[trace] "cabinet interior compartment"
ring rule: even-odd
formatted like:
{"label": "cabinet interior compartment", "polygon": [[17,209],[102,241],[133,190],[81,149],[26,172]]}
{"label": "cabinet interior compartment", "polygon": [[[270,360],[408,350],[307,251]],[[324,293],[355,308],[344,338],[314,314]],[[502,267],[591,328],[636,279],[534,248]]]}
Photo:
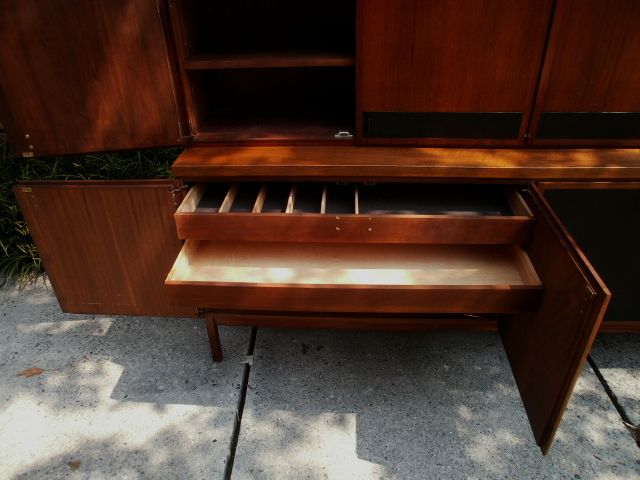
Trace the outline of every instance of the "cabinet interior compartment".
{"label": "cabinet interior compartment", "polygon": [[389,215],[406,214],[433,215],[490,216],[507,216],[514,215],[508,196],[508,191],[502,187],[490,185],[447,185],[424,183],[381,183],[370,185],[364,184],[359,187],[359,210],[361,214]]}
{"label": "cabinet interior compartment", "polygon": [[335,141],[335,135],[342,130],[353,131],[355,100],[354,67],[331,68],[279,68],[211,70],[193,71],[188,73],[192,88],[197,127],[196,140],[211,141],[249,141],[310,140]]}
{"label": "cabinet interior compartment", "polygon": [[326,196],[326,214],[356,214],[356,188],[355,184],[339,184],[333,183],[327,185]]}
{"label": "cabinet interior compartment", "polygon": [[187,240],[165,283],[175,295],[185,301],[199,300],[201,306],[212,307],[219,302],[229,308],[250,308],[269,308],[273,300],[278,310],[303,308],[345,308],[349,311],[367,310],[376,304],[385,311],[412,312],[424,311],[505,313],[536,308],[542,290],[541,282],[522,247],[512,245],[348,244],[343,243],[217,242]]}
{"label": "cabinet interior compartment", "polygon": [[240,0],[229,2],[214,0],[182,0],[179,4],[188,50],[191,57],[202,57],[255,56],[291,53],[311,57],[316,56],[353,58],[355,47],[355,0],[331,0],[320,2],[302,2],[295,0],[276,0],[272,1]]}

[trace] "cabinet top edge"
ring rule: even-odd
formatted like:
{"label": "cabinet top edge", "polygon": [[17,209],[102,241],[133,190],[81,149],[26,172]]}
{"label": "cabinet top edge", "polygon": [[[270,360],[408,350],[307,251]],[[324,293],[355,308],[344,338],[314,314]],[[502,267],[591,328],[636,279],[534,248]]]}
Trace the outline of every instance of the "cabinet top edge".
{"label": "cabinet top edge", "polygon": [[622,148],[598,149],[583,148],[573,149],[546,148],[542,149],[511,149],[380,147],[265,146],[261,147],[196,147],[185,150],[173,164],[172,171],[175,177],[187,180],[205,180],[250,177],[257,178],[305,178],[348,179],[364,178],[379,179],[432,179],[455,180],[502,180],[525,181],[552,180],[640,180],[640,149]]}

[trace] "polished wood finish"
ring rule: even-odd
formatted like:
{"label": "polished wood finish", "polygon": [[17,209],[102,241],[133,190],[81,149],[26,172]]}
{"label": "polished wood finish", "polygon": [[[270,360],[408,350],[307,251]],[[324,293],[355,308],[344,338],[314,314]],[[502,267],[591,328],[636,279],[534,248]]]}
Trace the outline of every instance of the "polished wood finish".
{"label": "polished wood finish", "polygon": [[195,306],[184,307],[174,304],[165,294],[163,281],[182,245],[175,233],[173,214],[181,196],[179,192],[174,196],[173,190],[180,182],[168,180],[135,181],[77,181],[20,183],[14,190],[20,207],[43,262],[46,271],[63,311],[73,313],[173,316],[195,316]]}
{"label": "polished wood finish", "polygon": [[212,359],[215,362],[219,362],[223,360],[223,353],[221,345],[217,321],[214,313],[209,311],[204,313],[204,320],[207,331]]}
{"label": "polished wood finish", "polygon": [[212,242],[187,241],[166,280],[167,290],[178,303],[212,309],[281,311],[418,313],[422,312],[443,313],[506,313],[535,309],[542,288],[531,265],[522,270],[528,261],[519,247],[507,246],[324,244]]}
{"label": "polished wood finish", "polygon": [[[357,131],[362,143],[453,145],[510,145],[523,143],[541,62],[553,2],[549,0],[478,0],[474,1],[458,0],[368,0],[357,3],[357,56],[358,66],[357,91]],[[523,112],[519,138],[512,140],[478,139],[363,139],[362,112]]]}
{"label": "polished wood finish", "polygon": [[600,332],[615,332],[636,333],[640,333],[640,321],[634,320],[610,321],[612,320],[606,320],[602,322],[600,326]]}
{"label": "polished wood finish", "polygon": [[282,146],[278,147],[225,147],[191,148],[184,151],[171,167],[175,177],[190,180],[257,179],[315,179],[400,180],[423,179],[459,181],[498,181],[525,182],[531,180],[640,180],[640,149],[464,149],[389,147],[303,147]]}
{"label": "polished wood finish", "polygon": [[382,316],[373,314],[336,316],[324,313],[315,315],[290,313],[276,314],[272,312],[262,313],[228,313],[216,311],[216,320],[219,325],[246,326],[253,326],[261,328],[289,328],[312,329],[320,328],[354,330],[400,330],[404,331],[441,330],[491,331],[497,330],[497,320],[491,317],[471,316],[451,316],[447,317],[443,315],[397,316]]}
{"label": "polished wood finish", "polygon": [[516,216],[509,217],[501,216],[470,217],[447,215],[360,215],[350,214],[342,215],[318,214],[238,213],[219,214],[194,212],[196,213],[176,213],[175,218],[179,238],[186,239],[224,241],[273,242],[325,242],[338,243],[349,242],[372,243],[493,244],[524,243],[528,237],[532,222],[531,218]]}
{"label": "polished wood finish", "polygon": [[535,313],[523,315],[515,321],[499,321],[499,327],[505,349],[529,419],[535,438],[543,453],[547,453],[583,365],[597,332],[610,297],[609,291],[552,211],[539,192],[534,188],[528,198],[530,206],[537,220],[527,252],[544,286],[544,293],[539,310]]}
{"label": "polished wood finish", "polygon": [[[198,209],[198,204],[207,187],[203,183],[193,187],[174,215],[179,238],[199,240],[228,241],[274,242],[395,243],[467,244],[523,244],[528,240],[532,219],[519,194],[513,190],[505,196],[505,203],[509,203],[516,213],[512,215],[485,214],[481,211],[435,215],[421,214],[345,214],[293,213],[295,202],[295,191],[320,185],[293,184],[284,213],[259,213],[269,191],[267,182],[258,192],[252,213],[228,213],[232,203],[227,202],[231,193],[235,196],[236,184],[231,187],[218,211],[207,208]],[[352,192],[355,196],[354,212],[358,209],[357,184]]]}
{"label": "polished wood finish", "polygon": [[184,63],[185,69],[190,70],[230,69],[243,68],[283,68],[306,67],[330,67],[351,66],[355,65],[355,59],[353,55],[342,53],[312,53],[290,52],[259,52],[255,53],[213,54],[203,54],[191,56],[185,59]]}
{"label": "polished wood finish", "polygon": [[640,3],[635,0],[557,0],[551,33],[532,122],[532,143],[538,144],[575,145],[583,144],[600,145],[640,145],[640,140],[584,139],[548,139],[536,138],[537,125],[542,112],[640,112],[640,58],[638,54],[640,47]]}
{"label": "polished wood finish", "polygon": [[107,2],[96,0],[77,2],[42,0],[3,1],[0,10],[0,63],[4,70],[0,78],[0,116],[9,136],[12,148],[17,155],[48,155],[136,148],[178,144],[181,140],[178,111],[158,8],[155,0],[118,0]]}

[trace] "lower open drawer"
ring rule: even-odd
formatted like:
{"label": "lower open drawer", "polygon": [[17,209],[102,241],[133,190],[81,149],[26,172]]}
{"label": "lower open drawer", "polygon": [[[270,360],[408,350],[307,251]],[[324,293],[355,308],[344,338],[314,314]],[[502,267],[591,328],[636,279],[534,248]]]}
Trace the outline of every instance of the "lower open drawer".
{"label": "lower open drawer", "polygon": [[166,281],[167,290],[177,303],[221,310],[412,313],[507,313],[537,309],[542,290],[541,283],[525,252],[516,245],[472,245],[354,244],[190,241],[185,243]]}

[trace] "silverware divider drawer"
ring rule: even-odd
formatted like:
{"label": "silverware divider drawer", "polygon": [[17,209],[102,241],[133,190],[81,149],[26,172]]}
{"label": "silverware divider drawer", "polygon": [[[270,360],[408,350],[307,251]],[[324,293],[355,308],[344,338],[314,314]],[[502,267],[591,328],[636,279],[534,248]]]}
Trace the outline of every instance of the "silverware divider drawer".
{"label": "silverware divider drawer", "polygon": [[392,183],[370,184],[344,184],[313,182],[241,182],[235,183],[214,182],[193,185],[175,215],[178,236],[184,239],[222,241],[376,243],[493,244],[523,244],[528,241],[533,217],[519,193],[512,187],[475,185],[396,184]]}

